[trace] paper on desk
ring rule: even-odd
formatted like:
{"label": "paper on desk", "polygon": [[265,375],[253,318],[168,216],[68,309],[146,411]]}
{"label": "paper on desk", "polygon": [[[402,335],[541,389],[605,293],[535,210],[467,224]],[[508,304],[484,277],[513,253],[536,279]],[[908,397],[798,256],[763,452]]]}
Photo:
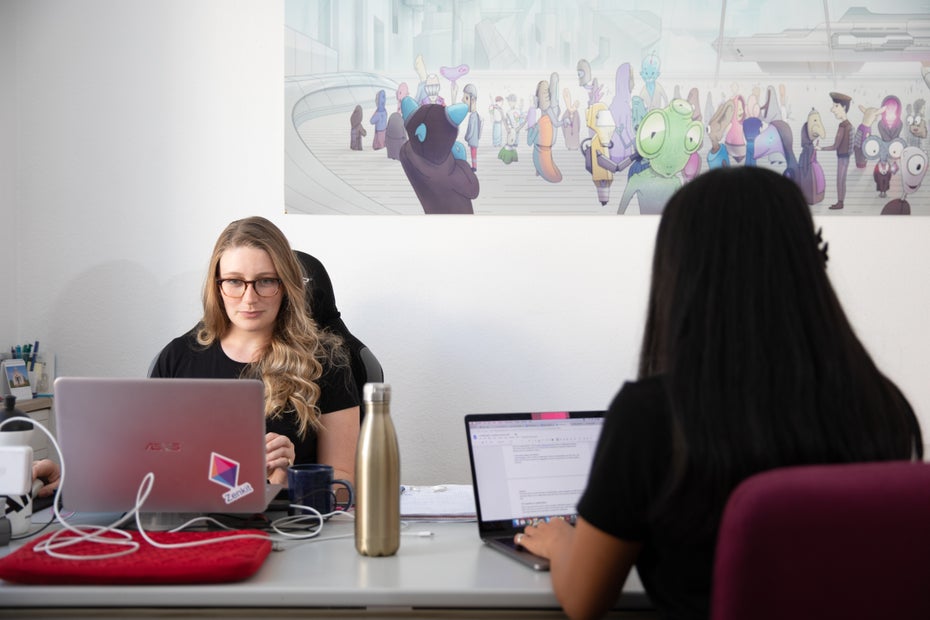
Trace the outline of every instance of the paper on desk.
{"label": "paper on desk", "polygon": [[400,506],[402,519],[415,520],[474,520],[476,516],[476,510],[472,486],[460,484],[431,485],[405,485],[401,487]]}

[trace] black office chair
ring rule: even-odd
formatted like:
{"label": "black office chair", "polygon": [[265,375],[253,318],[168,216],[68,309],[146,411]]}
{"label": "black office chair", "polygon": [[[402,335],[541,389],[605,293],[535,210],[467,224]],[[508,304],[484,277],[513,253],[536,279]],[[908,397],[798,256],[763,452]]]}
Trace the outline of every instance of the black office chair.
{"label": "black office chair", "polygon": [[[337,308],[331,280],[323,264],[317,258],[296,249],[294,252],[302,266],[309,280],[306,287],[307,300],[311,314],[320,328],[341,335],[350,354],[351,369],[358,391],[360,405],[362,402],[363,385],[368,382],[382,382],[384,377],[382,366],[369,348],[348,330]],[[360,409],[364,417],[364,407]]]}

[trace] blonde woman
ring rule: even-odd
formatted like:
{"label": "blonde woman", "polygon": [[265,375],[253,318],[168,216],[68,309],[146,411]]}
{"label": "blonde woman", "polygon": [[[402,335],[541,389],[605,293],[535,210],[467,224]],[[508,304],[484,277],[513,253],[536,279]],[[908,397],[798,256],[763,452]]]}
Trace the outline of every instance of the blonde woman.
{"label": "blonde woman", "polygon": [[152,372],[152,377],[223,378],[258,378],[265,384],[266,462],[270,482],[286,484],[286,469],[293,463],[325,463],[333,466],[335,477],[354,482],[354,463],[359,424],[359,405],[347,355],[339,338],[318,328],[306,304],[304,273],[285,236],[273,223],[257,216],[231,222],[218,238],[212,254],[203,292],[203,317],[192,330],[169,343],[160,354]]}

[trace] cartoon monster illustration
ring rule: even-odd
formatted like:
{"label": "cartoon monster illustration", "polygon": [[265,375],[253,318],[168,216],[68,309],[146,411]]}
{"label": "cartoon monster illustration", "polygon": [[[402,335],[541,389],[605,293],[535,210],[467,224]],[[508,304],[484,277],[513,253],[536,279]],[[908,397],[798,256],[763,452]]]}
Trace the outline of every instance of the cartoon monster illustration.
{"label": "cartoon monster illustration", "polygon": [[780,83],[778,87],[779,95],[779,102],[781,109],[781,115],[784,121],[793,120],[791,112],[791,106],[788,100],[786,87],[784,83]]}
{"label": "cartoon monster illustration", "polygon": [[[753,139],[753,158],[756,165],[765,158],[768,167],[781,171],[784,176],[793,179],[798,179],[798,163],[793,151],[793,140],[791,127],[783,120],[774,120]],[[755,133],[757,125],[761,125],[760,119],[753,117],[744,121],[744,130],[747,140],[747,152],[746,165],[749,165],[749,153],[750,133]]]}
{"label": "cartoon monster illustration", "polygon": [[862,120],[858,126],[855,134],[853,138],[853,150],[857,169],[864,169],[866,166],[866,158],[862,150],[862,146],[866,139],[871,135],[872,127],[876,121],[885,111],[883,107],[867,107],[860,104],[858,107],[863,116]]}
{"label": "cartoon monster illustration", "polygon": [[[683,180],[687,182],[693,179],[701,172],[702,164],[702,160],[699,152],[695,152],[691,154],[688,162],[682,171]],[[700,100],[699,91],[696,87],[692,87],[689,91],[687,98],[688,103],[693,107],[692,119],[698,122],[702,122],[703,118],[700,106]]]}
{"label": "cartoon monster illustration", "polygon": [[668,104],[668,99],[663,87],[656,81],[661,74],[660,67],[660,61],[657,55],[653,53],[642,60],[640,75],[644,81],[644,85],[639,95],[643,100],[648,110],[663,108]]}
{"label": "cartoon monster illustration", "polygon": [[602,205],[606,205],[609,201],[613,175],[630,165],[632,158],[628,157],[621,164],[610,159],[609,152],[611,139],[616,139],[615,126],[613,116],[605,104],[598,102],[588,107],[586,114],[586,124],[595,132],[592,137],[584,140],[580,147],[582,153],[585,159],[585,168],[591,173],[593,182],[596,188],[598,199]]}
{"label": "cartoon monster illustration", "polygon": [[429,74],[426,68],[422,55],[417,54],[414,61],[414,65],[415,71],[418,77],[418,84],[415,99],[417,102],[421,102],[427,96],[426,89],[426,81]]}
{"label": "cartoon monster illustration", "polygon": [[431,104],[445,105],[445,100],[439,95],[440,87],[439,77],[434,73],[426,76],[424,84],[424,97],[418,102],[422,105]]}
{"label": "cartoon monster illustration", "polygon": [[878,123],[878,130],[883,140],[890,141],[900,136],[901,131],[903,127],[902,106],[900,99],[896,96],[890,95],[883,98],[881,107],[884,111],[880,117]]}
{"label": "cartoon monster illustration", "polygon": [[359,151],[363,150],[362,145],[362,137],[366,136],[367,132],[362,124],[363,113],[361,105],[356,105],[350,117],[350,149]]}
{"label": "cartoon monster illustration", "polygon": [[376,110],[369,121],[374,127],[374,133],[372,145],[373,150],[379,150],[385,147],[385,134],[387,125],[388,117],[386,109],[386,92],[382,89],[377,92],[376,97]]}
{"label": "cartoon monster illustration", "polygon": [[756,166],[755,141],[761,132],[762,126],[762,121],[757,117],[751,116],[743,121],[743,132],[746,143],[746,152],[744,165],[749,166]]}
{"label": "cartoon monster illustration", "polygon": [[602,88],[597,79],[593,77],[590,63],[585,59],[580,59],[577,64],[577,73],[579,81],[579,85],[587,91],[588,95],[588,105],[601,101],[603,94]]}
{"label": "cartoon monster illustration", "polygon": [[817,160],[817,152],[816,147],[820,139],[827,135],[820,114],[816,109],[812,108],[801,130],[801,151],[798,164],[798,176],[796,180],[801,189],[808,205],[818,204],[823,200],[825,191],[825,176],[821,165]]}
{"label": "cartoon monster illustration", "polygon": [[615,93],[609,108],[614,119],[616,135],[611,139],[610,158],[617,162],[621,161],[633,153],[635,138],[632,119],[631,98],[631,92],[634,86],[633,81],[632,68],[629,63],[623,63],[617,67],[615,78]]}
{"label": "cartoon monster illustration", "polygon": [[525,121],[517,107],[517,96],[512,93],[507,96],[508,108],[504,118],[506,133],[506,142],[498,154],[498,158],[508,165],[514,162],[518,161],[518,156],[517,147],[520,130],[525,126]]}
{"label": "cartoon monster illustration", "polygon": [[700,105],[700,97],[698,87],[692,87],[689,91],[686,99],[692,106],[693,111],[692,115],[692,119],[701,122],[703,117]]}
{"label": "cartoon monster illustration", "polygon": [[552,145],[554,146],[557,140],[558,134],[558,130],[561,126],[561,109],[558,101],[559,87],[559,76],[557,72],[553,72],[550,76],[548,94],[549,92],[549,107],[542,111],[548,115],[553,129]]}
{"label": "cartoon monster illustration", "polygon": [[766,123],[770,123],[775,120],[782,120],[781,112],[781,108],[778,102],[778,96],[774,85],[768,85],[766,92],[765,100],[759,109],[759,118]]}
{"label": "cartoon monster illustration", "polygon": [[631,98],[631,111],[634,136],[648,111],[642,98],[637,95]]}
{"label": "cartoon monster illustration", "polygon": [[910,215],[911,211],[907,196],[916,192],[920,188],[923,179],[927,172],[928,162],[928,154],[918,147],[908,146],[903,150],[901,157],[902,197],[888,202],[881,211],[881,215]]}
{"label": "cartoon monster illustration", "polygon": [[835,151],[837,158],[837,172],[836,183],[838,199],[836,203],[832,204],[829,208],[833,210],[840,210],[844,208],[844,202],[846,191],[846,181],[850,156],[852,152],[852,126],[847,117],[848,112],[852,97],[838,92],[830,92],[829,96],[832,101],[831,111],[840,122],[833,145],[819,148],[824,151]]}
{"label": "cartoon monster illustration", "polygon": [[409,88],[406,82],[399,83],[395,94],[396,98],[397,106],[397,112],[400,113],[402,112],[401,107],[401,103],[403,99],[409,95]]}
{"label": "cartoon monster illustration", "polygon": [[708,119],[712,118],[716,110],[713,104],[712,95],[709,89],[706,95],[705,104],[704,109],[703,118]]}
{"label": "cartoon monster illustration", "polygon": [[630,177],[619,205],[618,214],[623,214],[633,197],[638,194],[640,211],[644,214],[660,214],[669,198],[682,184],[678,175],[683,169],[693,153],[699,149],[703,140],[703,125],[692,119],[693,110],[687,100],[675,99],[665,108],[650,111],[643,120],[636,135],[636,151],[649,163],[648,167]]}
{"label": "cartoon monster illustration", "polygon": [[535,97],[536,106],[535,111],[535,125],[531,116],[527,121],[528,133],[528,143],[533,145],[533,160],[537,175],[551,183],[561,182],[562,178],[561,172],[555,163],[552,156],[552,148],[555,132],[551,119],[545,111],[550,109],[549,82],[540,81],[537,86]]}
{"label": "cartoon monster illustration", "polygon": [[922,147],[926,142],[928,135],[928,130],[926,116],[926,104],[924,98],[919,98],[914,102],[906,119],[908,135],[908,142],[909,146],[913,146]]}
{"label": "cartoon monster illustration", "polygon": [[450,81],[452,94],[451,101],[456,101],[457,97],[457,80],[464,78],[469,73],[470,69],[467,64],[462,64],[455,67],[450,67],[444,66],[440,67],[440,74],[445,78]]}
{"label": "cartoon monster illustration", "polygon": [[453,156],[452,149],[455,144],[460,124],[468,113],[466,104],[454,104],[447,107],[440,104],[426,104],[418,106],[414,100],[408,97],[402,103],[405,125],[409,139],[401,148],[399,157],[405,173],[413,188],[426,214],[450,213],[473,214],[472,200],[478,197],[480,186],[477,177],[466,162]]}
{"label": "cartoon monster illustration", "polygon": [[578,109],[579,101],[572,100],[570,90],[566,87],[563,91],[563,95],[566,107],[561,119],[561,123],[565,145],[568,150],[577,150],[580,145],[580,115]]}
{"label": "cartoon monster illustration", "polygon": [[727,145],[723,141],[727,131],[730,127],[735,108],[733,100],[724,100],[710,118],[708,125],[708,136],[711,142],[711,147],[707,154],[707,161],[709,169],[731,166]]}
{"label": "cartoon monster illustration", "polygon": [[746,100],[746,118],[759,118],[761,110],[761,103],[760,99],[761,95],[761,88],[758,84],[754,84],[749,95]]}
{"label": "cartoon monster illustration", "polygon": [[407,140],[407,136],[405,127],[403,117],[401,112],[393,112],[388,119],[386,130],[385,141],[387,157],[394,160],[399,159],[400,149]]}
{"label": "cartoon monster illustration", "polygon": [[887,141],[880,135],[870,135],[863,144],[863,153],[868,160],[878,160],[873,170],[873,177],[879,197],[886,197],[891,188],[892,177],[899,172],[898,162],[901,158],[906,145],[904,139],[897,137]]}
{"label": "cartoon monster illustration", "polygon": [[492,146],[497,147],[501,147],[503,143],[503,131],[504,111],[503,106],[504,98],[499,95],[494,98],[493,102],[489,107],[489,111],[492,121]]}
{"label": "cartoon monster illustration", "polygon": [[477,171],[477,150],[480,138],[482,124],[481,119],[477,111],[478,99],[477,87],[474,84],[470,83],[464,86],[463,103],[468,106],[468,122],[465,135],[465,140],[470,150],[471,160],[471,167],[473,171]]}
{"label": "cartoon monster illustration", "polygon": [[740,163],[743,161],[746,151],[746,142],[742,124],[745,119],[745,102],[742,96],[737,94],[733,98],[734,112],[724,141],[727,147],[730,156],[735,162]]}

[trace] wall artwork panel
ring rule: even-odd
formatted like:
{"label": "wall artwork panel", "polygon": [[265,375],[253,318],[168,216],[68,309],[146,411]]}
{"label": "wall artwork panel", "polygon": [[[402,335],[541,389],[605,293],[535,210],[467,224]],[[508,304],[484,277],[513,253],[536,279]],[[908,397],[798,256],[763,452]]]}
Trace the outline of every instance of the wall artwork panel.
{"label": "wall artwork panel", "polygon": [[923,183],[928,161],[927,101],[930,97],[930,0],[823,0],[693,2],[688,0],[285,0],[285,201],[287,214],[633,215],[660,213],[671,193],[694,176],[713,167],[754,165],[772,168],[798,182],[815,215],[930,214],[930,181]]}

